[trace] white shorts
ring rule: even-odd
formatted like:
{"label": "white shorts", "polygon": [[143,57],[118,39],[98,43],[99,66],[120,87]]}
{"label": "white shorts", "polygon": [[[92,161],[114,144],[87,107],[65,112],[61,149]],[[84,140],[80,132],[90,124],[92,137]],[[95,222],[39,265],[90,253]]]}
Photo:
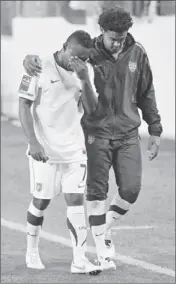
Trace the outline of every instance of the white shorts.
{"label": "white shorts", "polygon": [[60,194],[61,192],[66,193],[84,193],[86,187],[87,169],[87,161],[76,162],[72,163],[54,163],[54,164],[39,162],[35,160],[31,157],[29,157],[30,181],[31,192],[34,197],[41,199],[51,199]]}

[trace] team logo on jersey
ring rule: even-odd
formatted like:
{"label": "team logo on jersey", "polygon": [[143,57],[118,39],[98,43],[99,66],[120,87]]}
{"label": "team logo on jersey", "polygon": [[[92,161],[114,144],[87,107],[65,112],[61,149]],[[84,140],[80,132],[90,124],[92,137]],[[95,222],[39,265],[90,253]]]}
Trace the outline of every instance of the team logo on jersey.
{"label": "team logo on jersey", "polygon": [[135,71],[137,67],[137,63],[135,62],[129,61],[129,65],[128,63],[129,69],[132,73],[135,72]]}
{"label": "team logo on jersey", "polygon": [[42,189],[42,183],[36,183],[36,189],[39,193]]}
{"label": "team logo on jersey", "polygon": [[52,84],[60,81],[61,80],[51,80],[51,82]]}
{"label": "team logo on jersey", "polygon": [[95,137],[91,135],[89,135],[88,138],[88,142],[89,144],[93,144],[95,140]]}
{"label": "team logo on jersey", "polygon": [[86,181],[81,181],[79,185],[78,184],[78,188],[85,188],[86,187],[85,182]]}
{"label": "team logo on jersey", "polygon": [[27,75],[23,75],[21,83],[19,89],[19,91],[23,92],[27,92],[29,88],[32,78],[32,77]]}

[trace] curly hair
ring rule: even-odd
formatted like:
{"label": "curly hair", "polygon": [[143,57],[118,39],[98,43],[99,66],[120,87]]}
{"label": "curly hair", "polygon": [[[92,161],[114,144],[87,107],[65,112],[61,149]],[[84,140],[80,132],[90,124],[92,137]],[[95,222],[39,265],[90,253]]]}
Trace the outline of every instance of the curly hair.
{"label": "curly hair", "polygon": [[130,26],[131,28],[133,24],[132,16],[131,18],[130,13],[126,12],[123,8],[115,7],[114,8],[108,9],[103,11],[100,15],[98,21],[98,23],[103,30],[106,31],[112,31],[121,33],[129,30]]}
{"label": "curly hair", "polygon": [[77,30],[68,37],[66,42],[68,43],[69,41],[74,40],[79,44],[83,46],[84,47],[88,48],[92,48],[93,46],[93,42],[90,35],[86,32],[82,30]]}

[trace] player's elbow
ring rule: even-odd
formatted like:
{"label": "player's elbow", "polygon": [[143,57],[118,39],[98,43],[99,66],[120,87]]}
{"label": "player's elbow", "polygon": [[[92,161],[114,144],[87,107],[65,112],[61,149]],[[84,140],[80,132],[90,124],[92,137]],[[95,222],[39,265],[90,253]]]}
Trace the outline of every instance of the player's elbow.
{"label": "player's elbow", "polygon": [[26,111],[26,110],[30,110],[31,104],[32,106],[32,101],[29,100],[25,98],[20,97],[19,100],[19,109],[18,111],[20,119]]}
{"label": "player's elbow", "polygon": [[23,107],[27,108],[25,107],[30,108],[33,102],[25,98],[21,97],[19,99],[19,107],[25,108]]}

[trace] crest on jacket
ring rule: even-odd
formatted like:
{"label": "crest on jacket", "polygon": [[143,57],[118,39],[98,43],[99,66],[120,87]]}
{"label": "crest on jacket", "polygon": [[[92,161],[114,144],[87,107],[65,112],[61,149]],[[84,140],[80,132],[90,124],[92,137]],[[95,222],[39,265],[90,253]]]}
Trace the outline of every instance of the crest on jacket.
{"label": "crest on jacket", "polygon": [[88,142],[89,144],[93,144],[95,140],[95,136],[89,135],[88,138]]}
{"label": "crest on jacket", "polygon": [[128,63],[129,69],[132,73],[135,72],[135,71],[137,67],[137,63],[135,62],[129,61],[129,65]]}

